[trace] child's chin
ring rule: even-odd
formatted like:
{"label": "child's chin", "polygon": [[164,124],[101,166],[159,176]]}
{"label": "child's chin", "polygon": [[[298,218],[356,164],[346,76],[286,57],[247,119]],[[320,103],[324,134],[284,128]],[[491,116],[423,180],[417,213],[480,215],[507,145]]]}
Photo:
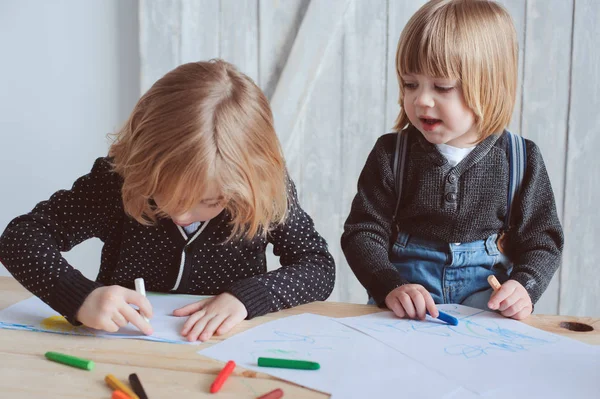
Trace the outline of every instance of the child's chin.
{"label": "child's chin", "polygon": [[446,139],[443,134],[437,133],[435,132],[421,131],[424,137],[429,143],[434,144],[445,144],[447,140]]}

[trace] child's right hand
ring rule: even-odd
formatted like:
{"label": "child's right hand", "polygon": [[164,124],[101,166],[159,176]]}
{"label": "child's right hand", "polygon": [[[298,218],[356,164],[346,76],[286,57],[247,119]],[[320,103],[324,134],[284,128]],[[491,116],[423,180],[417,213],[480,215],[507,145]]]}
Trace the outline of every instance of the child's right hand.
{"label": "child's right hand", "polygon": [[119,286],[114,285],[96,288],[92,291],[85,300],[76,315],[77,320],[86,326],[100,330],[111,332],[115,332],[130,323],[135,326],[146,335],[151,335],[153,332],[151,325],[143,318],[137,310],[130,306],[130,304],[138,306],[141,312],[149,318],[152,317],[152,307],[148,299],[136,291]]}
{"label": "child's right hand", "polygon": [[433,299],[430,294],[422,285],[416,284],[407,284],[396,288],[387,295],[385,301],[387,307],[394,312],[395,315],[401,318],[407,317],[413,319],[425,319],[427,309],[431,316],[435,318],[439,315],[437,308]]}

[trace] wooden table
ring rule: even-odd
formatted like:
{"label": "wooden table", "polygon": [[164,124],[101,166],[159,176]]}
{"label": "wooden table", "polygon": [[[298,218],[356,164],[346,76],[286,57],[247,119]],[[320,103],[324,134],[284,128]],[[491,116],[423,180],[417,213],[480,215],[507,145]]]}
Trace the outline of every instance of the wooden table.
{"label": "wooden table", "polygon": [[[111,392],[104,382],[105,375],[111,373],[126,382],[130,373],[137,373],[151,398],[255,398],[276,388],[283,388],[286,398],[328,398],[329,395],[297,386],[262,373],[237,368],[217,395],[208,393],[210,385],[224,364],[197,354],[198,350],[219,342],[227,337],[274,319],[308,312],[333,317],[357,316],[381,311],[374,306],[328,302],[317,302],[278,312],[243,322],[228,335],[214,338],[200,346],[180,345],[139,340],[108,339],[0,329],[0,391],[5,398],[110,398]],[[600,346],[600,318],[535,315],[527,319],[526,323],[534,327]],[[0,277],[0,309],[32,296],[11,277]],[[69,367],[45,360],[44,355],[46,351],[62,352],[96,361],[96,368],[90,372]],[[570,331],[562,327],[560,323],[578,323],[592,327],[593,331],[583,332]]]}

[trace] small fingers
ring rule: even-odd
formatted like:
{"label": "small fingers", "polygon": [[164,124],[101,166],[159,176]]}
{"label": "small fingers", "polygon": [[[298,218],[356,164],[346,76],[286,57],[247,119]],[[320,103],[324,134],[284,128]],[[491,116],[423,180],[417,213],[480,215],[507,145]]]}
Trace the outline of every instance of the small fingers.
{"label": "small fingers", "polygon": [[[522,310],[527,307],[527,301],[523,298],[518,298],[517,300],[508,307],[502,311],[501,312],[502,315],[506,317],[512,317],[519,313]],[[504,301],[505,302],[509,301],[508,300],[508,299]]]}
{"label": "small fingers", "polygon": [[403,292],[398,295],[400,304],[401,304],[408,318],[414,319],[416,316],[416,310],[413,303],[411,298],[407,293]]}
{"label": "small fingers", "polygon": [[513,294],[505,299],[499,304],[498,309],[501,313],[505,311],[514,305],[523,298],[515,294]]}
{"label": "small fingers", "polygon": [[514,319],[517,320],[522,320],[528,317],[532,312],[532,307],[530,306],[525,306],[523,309],[511,317]]}
{"label": "small fingers", "polygon": [[130,304],[132,304],[138,307],[141,313],[148,318],[152,318],[153,312],[152,306],[148,298],[141,294],[133,290],[128,289],[125,295],[125,301]]}
{"label": "small fingers", "polygon": [[173,313],[174,316],[188,316],[199,311],[203,309],[209,301],[213,299],[214,298],[209,298],[193,303],[189,304],[185,306],[174,310]]}
{"label": "small fingers", "polygon": [[139,313],[139,312],[129,305],[124,305],[120,310],[120,312],[123,316],[129,322],[141,331],[146,335],[150,335],[154,332],[149,322],[146,321]]}
{"label": "small fingers", "polygon": [[493,293],[488,303],[488,307],[493,310],[499,310],[500,303],[510,296],[515,291],[515,287],[508,284],[504,284],[501,289]]}
{"label": "small fingers", "polygon": [[236,325],[243,320],[243,318],[239,316],[237,316],[229,315],[223,322],[216,332],[217,335],[222,335],[227,333]]}
{"label": "small fingers", "polygon": [[102,323],[101,329],[110,333],[114,333],[118,331],[120,327],[111,319],[112,320],[107,320],[106,322]]}
{"label": "small fingers", "polygon": [[194,326],[197,322],[199,320],[205,315],[206,312],[203,308],[199,311],[194,313],[190,316],[188,318],[184,324],[184,325],[181,332],[182,336],[187,336],[190,331]]}
{"label": "small fingers", "polygon": [[128,322],[123,315],[119,312],[115,312],[112,317],[112,321],[120,328],[125,326],[129,323]]}
{"label": "small fingers", "polygon": [[410,296],[412,301],[415,308],[415,317],[422,320],[425,319],[426,313],[426,303],[424,298],[422,294],[419,290],[415,290],[410,293]]}
{"label": "small fingers", "polygon": [[187,337],[188,341],[192,342],[198,340],[199,336],[204,330],[206,326],[215,316],[214,314],[206,315],[206,314],[198,320],[193,326],[191,330],[188,332]]}
{"label": "small fingers", "polygon": [[426,308],[429,312],[429,313],[432,317],[436,318],[439,316],[439,312],[431,294],[424,288],[423,288],[419,290],[422,294],[424,298],[425,302]]}
{"label": "small fingers", "polygon": [[215,331],[219,328],[227,316],[221,314],[214,317],[208,322],[203,330],[199,335],[198,339],[203,342],[208,341],[213,335]]}
{"label": "small fingers", "polygon": [[393,296],[386,300],[386,304],[390,310],[392,310],[396,316],[400,318],[405,318],[406,314],[404,310],[397,297]]}

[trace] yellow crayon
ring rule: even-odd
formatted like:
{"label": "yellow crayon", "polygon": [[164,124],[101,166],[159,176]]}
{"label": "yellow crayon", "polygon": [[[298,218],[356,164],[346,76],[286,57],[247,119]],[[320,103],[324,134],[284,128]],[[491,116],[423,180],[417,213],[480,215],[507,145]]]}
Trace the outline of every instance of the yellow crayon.
{"label": "yellow crayon", "polygon": [[105,381],[110,388],[114,390],[119,390],[123,392],[128,395],[131,399],[139,399],[139,397],[128,387],[113,375],[109,374],[105,376]]}

